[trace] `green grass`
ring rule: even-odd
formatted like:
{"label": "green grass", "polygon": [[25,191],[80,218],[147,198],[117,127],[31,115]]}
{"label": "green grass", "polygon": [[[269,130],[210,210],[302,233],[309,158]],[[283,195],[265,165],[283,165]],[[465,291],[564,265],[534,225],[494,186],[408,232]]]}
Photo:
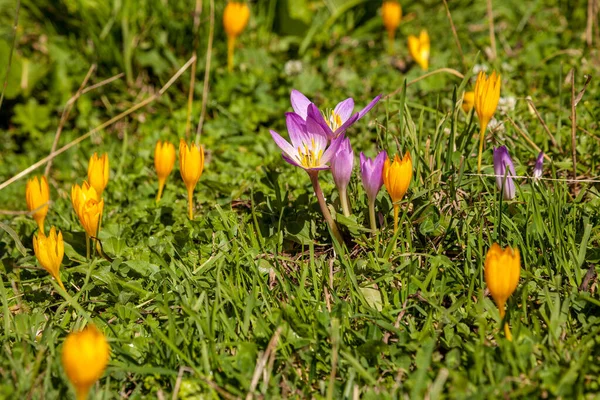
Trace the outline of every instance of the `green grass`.
{"label": "green grass", "polygon": [[[397,35],[397,55],[389,58],[376,2],[359,2],[340,14],[341,1],[308,1],[315,9],[296,8],[289,16],[288,1],[257,1],[236,53],[236,73],[226,73],[226,41],[220,24],[223,4],[217,1],[215,38],[207,115],[201,140],[207,152],[205,171],[196,190],[195,220],[186,218],[186,190],[175,167],[159,205],[155,205],[157,182],[153,167],[154,145],[159,138],[177,143],[185,131],[189,71],[158,100],[56,157],[49,177],[52,203],[45,223],[61,229],[67,242],[61,275],[69,296],[63,298],[47,273],[37,267],[31,241],[37,225],[29,216],[0,214],[0,334],[4,356],[0,358],[0,398],[65,398],[74,396],[59,360],[65,335],[92,321],[107,335],[112,351],[110,363],[90,398],[247,398],[336,398],[595,398],[600,391],[600,304],[596,278],[585,280],[600,260],[600,203],[598,182],[569,183],[572,174],[569,70],[574,67],[576,92],[583,88],[585,73],[594,76],[577,108],[577,178],[597,180],[600,158],[598,42],[589,49],[584,40],[587,2],[538,1],[531,4],[513,0],[494,3],[498,60],[490,60],[486,3],[462,0],[449,3],[468,66],[462,65],[442,3],[403,4],[405,19]],[[48,155],[65,101],[76,92],[91,63],[99,64],[91,85],[123,71],[125,77],[80,97],[61,136],[60,147],[158,91],[191,56],[193,2],[58,2],[22,0],[12,69],[0,115],[0,183]],[[391,201],[383,189],[376,203],[382,231],[375,237],[370,236],[366,198],[356,167],[349,190],[353,216],[344,219],[330,172],[321,172],[321,183],[348,243],[334,247],[306,173],[283,162],[268,132],[271,128],[286,136],[284,120],[292,87],[302,91],[324,109],[351,95],[360,108],[378,93],[388,94],[424,73],[416,65],[401,73],[398,60],[409,60],[405,37],[427,28],[431,38],[431,70],[449,66],[467,75],[465,80],[443,73],[426,78],[382,102],[348,132],[355,154],[411,150],[414,166],[413,182],[403,203],[399,234],[394,239]],[[516,200],[502,203],[493,177],[476,176],[478,122],[456,106],[464,90],[474,88],[473,65],[501,71],[503,97],[514,97],[517,106],[495,113],[502,127],[487,135],[482,174],[493,174],[492,146],[507,145],[519,175],[531,175],[537,152],[509,123],[508,116],[549,156],[542,181],[520,180]],[[99,257],[86,262],[84,235],[70,204],[70,186],[85,180],[89,156],[96,151],[110,154],[111,172],[100,239],[112,262]],[[497,307],[485,291],[482,260],[493,241],[521,250],[521,280],[508,305],[514,342],[504,339]],[[193,121],[199,120],[209,22],[206,0],[201,20]],[[7,60],[12,40],[13,1],[0,0],[0,60]],[[26,210],[23,178],[0,191],[1,211]],[[530,96],[558,143],[555,147],[525,100]],[[288,74],[283,66],[290,60],[302,61],[301,72]],[[7,63],[1,61],[0,79],[4,79]]]}

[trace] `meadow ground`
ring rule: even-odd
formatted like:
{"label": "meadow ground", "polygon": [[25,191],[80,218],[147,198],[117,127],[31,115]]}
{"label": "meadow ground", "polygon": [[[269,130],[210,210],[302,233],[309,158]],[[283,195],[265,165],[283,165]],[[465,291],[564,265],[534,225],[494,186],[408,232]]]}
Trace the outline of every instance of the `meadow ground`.
{"label": "meadow ground", "polygon": [[[105,374],[92,389],[90,398],[390,398],[596,398],[600,390],[600,306],[595,269],[599,261],[600,65],[598,15],[587,1],[493,1],[493,37],[486,1],[452,0],[449,5],[462,53],[458,48],[443,1],[403,2],[404,18],[396,34],[394,54],[389,56],[378,1],[253,1],[249,25],[238,39],[233,73],[227,71],[227,44],[221,21],[225,2],[215,1],[213,32],[210,1],[203,0],[195,32],[192,1],[66,1],[0,0],[0,80],[11,65],[0,111],[0,281],[1,319],[0,398],[73,398],[73,393],[61,364],[61,351],[66,335],[92,322],[107,336],[112,352]],[[330,171],[320,172],[321,186],[347,243],[335,246],[306,173],[284,161],[268,130],[273,129],[286,138],[285,113],[291,111],[290,90],[301,90],[323,110],[350,96],[360,109],[379,93],[385,97],[346,133],[357,157],[349,190],[352,216],[343,217]],[[44,174],[45,164],[7,186],[2,183],[50,154],[58,127],[63,126],[58,149],[143,101],[141,107],[94,132],[53,159],[48,175],[51,203],[45,224],[62,230],[66,252],[60,273],[66,292],[37,263],[32,243],[38,225],[26,212],[25,185],[28,177]],[[390,155],[411,151],[413,180],[401,204],[400,229],[394,237],[391,199],[383,188],[376,201],[378,234],[371,235],[366,195],[358,172],[358,152],[374,157],[382,149]],[[195,219],[188,220],[186,191],[177,165],[168,180],[161,202],[156,204],[157,181],[153,162],[155,141],[195,137],[199,120],[207,161],[195,193]],[[88,159],[95,152],[109,154],[111,178],[104,192],[104,213],[99,238],[106,256],[86,260],[85,235],[71,204],[71,186],[86,179]],[[521,279],[507,306],[513,341],[505,339],[498,310],[486,287],[483,261],[493,242],[520,249]],[[478,118],[459,107],[464,90],[473,90],[477,70],[499,71],[502,81],[500,104],[486,134],[482,173],[477,175]],[[492,149],[507,145],[518,175],[515,199],[503,201],[495,183]],[[454,70],[428,75],[410,59],[406,38],[426,28],[431,39],[430,73],[444,67]],[[188,93],[193,47],[198,47],[191,124],[186,129]],[[547,155],[541,180],[531,180],[538,146]],[[59,119],[90,71],[85,87],[61,125]],[[206,74],[208,46],[210,50],[210,74]],[[11,29],[18,4],[17,30]],[[578,100],[573,121],[572,99]]]}

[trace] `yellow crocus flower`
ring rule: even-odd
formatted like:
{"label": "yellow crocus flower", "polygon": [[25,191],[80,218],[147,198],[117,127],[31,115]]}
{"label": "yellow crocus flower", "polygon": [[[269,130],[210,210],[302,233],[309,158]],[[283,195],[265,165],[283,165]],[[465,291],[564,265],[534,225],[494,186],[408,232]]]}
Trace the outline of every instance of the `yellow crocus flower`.
{"label": "yellow crocus flower", "polygon": [[160,200],[166,180],[172,171],[175,161],[175,149],[173,144],[167,141],[162,142],[159,140],[156,144],[155,150],[154,163],[159,182],[159,187],[156,199],[157,203]]}
{"label": "yellow crocus flower", "polygon": [[483,148],[484,136],[489,122],[493,116],[496,110],[500,96],[501,82],[501,76],[494,71],[492,73],[489,77],[482,70],[478,75],[475,87],[474,96],[474,105],[480,124],[480,142],[478,160],[478,174],[481,170],[481,161]]}
{"label": "yellow crocus flower", "polygon": [[59,231],[57,235],[56,228],[52,226],[49,235],[45,237],[43,230],[33,237],[33,244],[34,252],[39,263],[58,283],[63,290],[66,290],[60,278],[59,272],[64,254],[64,245],[62,233]]}
{"label": "yellow crocus flower", "polygon": [[94,325],[89,325],[80,332],[73,332],[68,335],[64,342],[62,350],[62,364],[65,372],[68,378],[76,390],[77,400],[82,400],[87,399],[89,391],[92,386],[97,380],[101,378],[108,363],[110,355],[110,347],[103,333],[98,330]]}
{"label": "yellow crocus flower", "polygon": [[402,159],[396,154],[393,162],[390,162],[389,158],[386,158],[383,168],[383,172],[382,175],[384,184],[393,202],[394,214],[394,232],[396,232],[398,228],[399,202],[401,201],[407,191],[412,178],[413,172],[412,160],[409,152],[407,151]]}
{"label": "yellow crocus flower", "polygon": [[[491,295],[498,307],[502,319],[505,315],[505,304],[517,287],[520,275],[520,254],[518,249],[509,247],[503,250],[498,244],[494,243],[487,253],[485,260],[485,280]],[[504,324],[505,335],[508,340],[513,340],[508,323]]]}
{"label": "yellow crocus flower", "polygon": [[81,187],[76,184],[72,186],[71,196],[72,204],[78,218],[84,229],[89,237],[96,237],[98,232],[101,217],[103,211],[104,201],[100,199],[96,191],[88,182],[84,182]]}
{"label": "yellow crocus flower", "polygon": [[91,186],[95,189],[100,198],[108,182],[109,178],[109,161],[108,156],[105,152],[100,158],[95,152],[89,160],[88,169],[88,181]]}
{"label": "yellow crocus flower", "polygon": [[235,44],[236,38],[240,35],[247,25],[250,15],[250,10],[247,4],[242,2],[230,1],[225,8],[223,16],[223,25],[228,38],[228,69],[230,73],[233,69],[233,61]]}
{"label": "yellow crocus flower", "polygon": [[393,54],[394,40],[395,32],[399,25],[401,21],[402,17],[402,9],[400,4],[396,1],[387,0],[382,3],[382,14],[383,24],[388,34],[388,50],[390,54]]}
{"label": "yellow crocus flower", "polygon": [[195,187],[203,172],[204,164],[204,148],[193,143],[189,145],[181,138],[179,149],[179,163],[181,176],[186,186],[188,194],[189,216],[189,220],[193,219],[193,192]]}
{"label": "yellow crocus flower", "polygon": [[426,71],[428,70],[430,51],[430,41],[429,36],[426,30],[421,30],[419,37],[412,35],[408,36],[408,43],[409,51],[413,59],[420,65],[422,69]]}
{"label": "yellow crocus flower", "polygon": [[[47,204],[49,201],[49,186],[46,177],[42,176],[40,179],[36,176],[28,181],[26,185],[26,201],[28,210],[31,211],[37,210],[32,215],[38,225],[39,229],[43,234],[44,231],[44,221],[49,208]],[[46,205],[42,207],[45,203]]]}
{"label": "yellow crocus flower", "polygon": [[472,91],[467,91],[469,92],[464,92],[463,97],[462,106],[461,106],[464,112],[468,114],[472,109],[474,105],[475,93]]}

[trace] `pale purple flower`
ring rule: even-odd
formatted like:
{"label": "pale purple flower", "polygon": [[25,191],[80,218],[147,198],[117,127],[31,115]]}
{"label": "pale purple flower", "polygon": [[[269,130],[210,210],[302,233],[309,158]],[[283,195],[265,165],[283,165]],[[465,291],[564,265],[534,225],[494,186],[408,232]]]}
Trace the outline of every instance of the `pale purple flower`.
{"label": "pale purple flower", "polygon": [[285,161],[308,171],[313,170],[322,170],[330,168],[327,164],[335,154],[344,137],[343,135],[329,143],[325,132],[321,126],[311,119],[304,121],[301,117],[294,113],[286,113],[286,123],[291,142],[291,144],[284,139],[276,132],[272,130],[270,132],[273,139],[282,151],[282,156]]}
{"label": "pale purple flower", "polygon": [[354,109],[354,100],[349,98],[341,102],[332,110],[328,110],[322,114],[317,107],[305,96],[300,92],[293,89],[290,98],[294,112],[300,116],[305,121],[312,119],[322,126],[327,136],[331,140],[336,138],[343,133],[355,122],[362,118],[365,114],[379,102],[381,95],[376,96],[368,105],[357,113],[353,113]]}
{"label": "pale purple flower", "polygon": [[534,167],[533,174],[534,181],[538,179],[542,176],[543,170],[544,153],[540,152],[537,157],[536,163]]}
{"label": "pale purple flower", "polygon": [[493,160],[494,158],[494,169],[496,177],[496,183],[498,188],[502,193],[505,200],[512,200],[516,195],[516,188],[512,178],[516,175],[513,163],[510,157],[508,150],[505,146],[501,146],[494,149]]}
{"label": "pale purple flower", "polygon": [[381,151],[374,159],[370,159],[361,152],[360,155],[360,166],[362,182],[367,194],[370,203],[374,202],[377,195],[383,184],[383,175],[382,177],[383,168],[387,155],[385,151]]}
{"label": "pale purple flower", "polygon": [[349,138],[344,138],[341,143],[335,155],[331,160],[331,170],[335,184],[340,193],[345,193],[348,184],[351,178],[354,161],[354,155]]}

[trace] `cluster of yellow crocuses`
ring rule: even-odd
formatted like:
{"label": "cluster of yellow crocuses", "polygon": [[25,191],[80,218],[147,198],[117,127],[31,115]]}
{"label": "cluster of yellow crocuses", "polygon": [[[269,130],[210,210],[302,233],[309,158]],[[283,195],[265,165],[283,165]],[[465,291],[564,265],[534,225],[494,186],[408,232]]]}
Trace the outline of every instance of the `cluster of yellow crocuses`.
{"label": "cluster of yellow crocuses", "polygon": [[[391,55],[394,51],[394,44],[395,32],[399,26],[402,19],[402,9],[399,2],[392,0],[385,0],[382,5],[382,14],[383,24],[388,34],[388,49]],[[408,36],[408,48],[411,56],[416,63],[424,70],[428,70],[429,65],[430,47],[430,39],[427,30],[421,30],[419,36],[411,35]]]}

